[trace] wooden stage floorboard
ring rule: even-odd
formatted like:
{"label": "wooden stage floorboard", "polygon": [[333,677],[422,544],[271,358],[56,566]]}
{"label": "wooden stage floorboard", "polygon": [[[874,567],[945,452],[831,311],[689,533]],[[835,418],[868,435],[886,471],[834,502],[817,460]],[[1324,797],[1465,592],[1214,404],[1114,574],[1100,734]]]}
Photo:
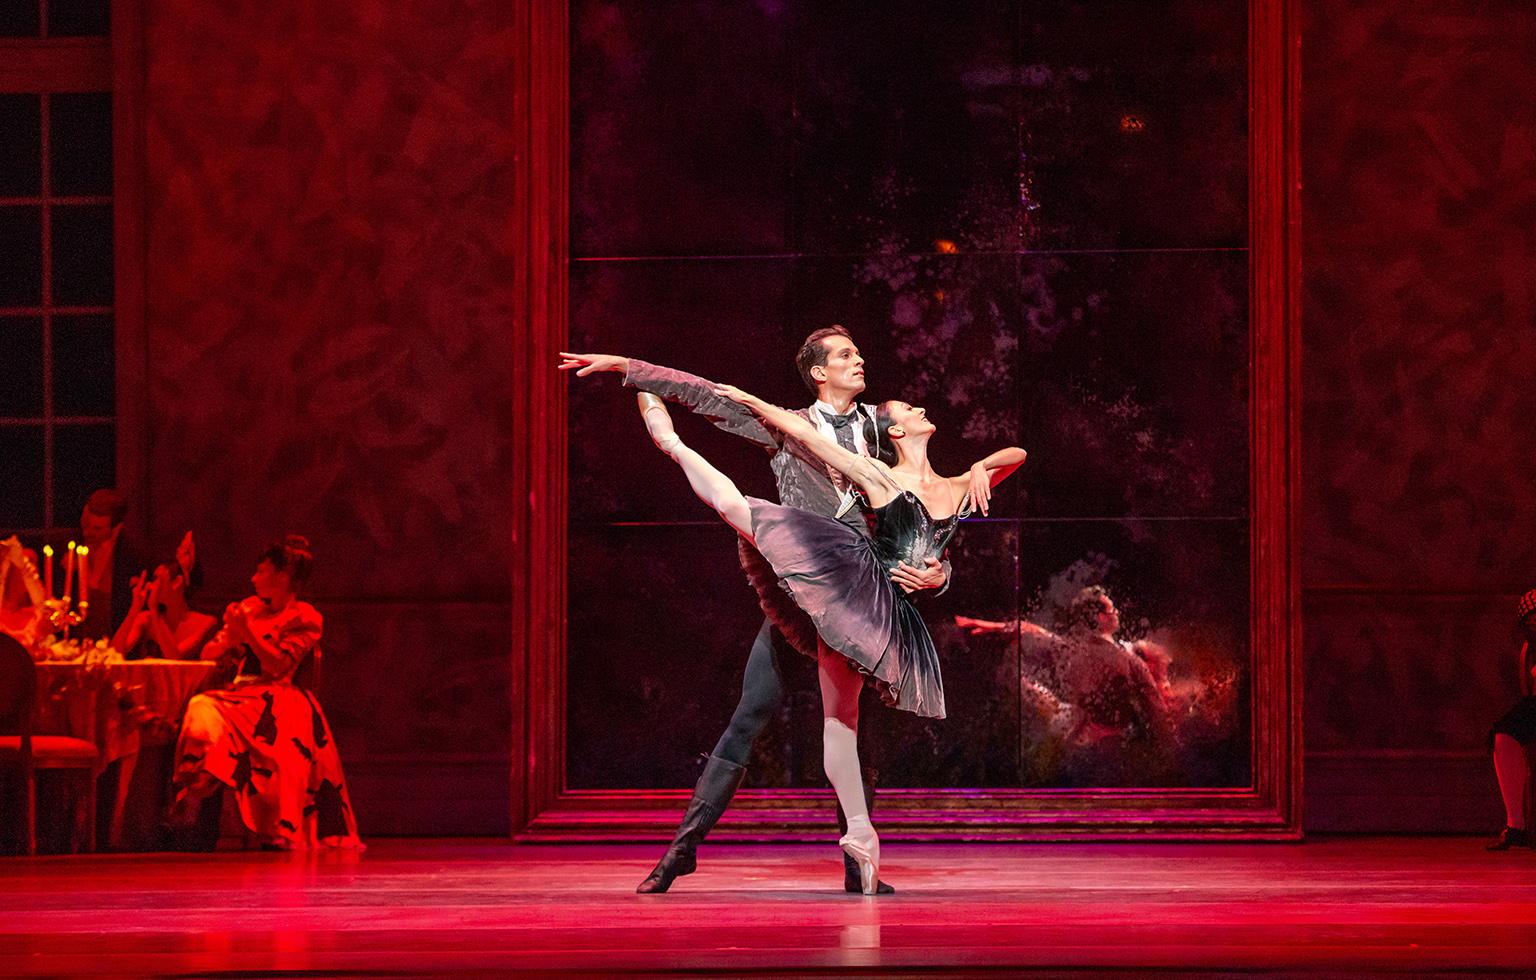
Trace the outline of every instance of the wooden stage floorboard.
{"label": "wooden stage floorboard", "polygon": [[900,892],[877,900],[842,894],[836,845],[705,845],[699,871],[662,897],[632,894],[661,848],[657,846],[514,846],[498,842],[375,840],[366,855],[309,857],[267,853],[0,858],[0,972],[9,975],[420,975],[527,971],[604,974],[658,972],[754,975],[1055,973],[1090,975],[1148,969],[1180,975],[1536,975],[1536,852],[1484,853],[1483,841],[1464,838],[1333,838],[1298,844],[1093,844],[971,845],[888,843],[882,873]]}

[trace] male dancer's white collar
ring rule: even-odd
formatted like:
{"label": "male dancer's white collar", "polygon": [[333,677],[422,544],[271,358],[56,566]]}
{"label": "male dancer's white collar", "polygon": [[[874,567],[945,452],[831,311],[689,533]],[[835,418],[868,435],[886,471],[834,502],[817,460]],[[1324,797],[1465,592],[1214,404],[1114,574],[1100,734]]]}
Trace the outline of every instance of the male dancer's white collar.
{"label": "male dancer's white collar", "polygon": [[[835,442],[836,438],[835,430],[832,424],[826,420],[823,413],[835,416],[841,414],[829,403],[818,399],[809,411],[810,419],[822,435]],[[856,489],[852,486],[839,474],[834,474],[834,485],[841,488],[841,498],[835,515],[840,517],[856,504]],[[855,447],[855,451],[863,455],[870,455],[864,435],[864,426],[860,424],[852,427]],[[856,403],[851,411],[873,422],[876,414],[872,406]]]}
{"label": "male dancer's white collar", "polygon": [[[836,441],[835,429],[823,414],[833,416],[841,414],[830,404],[822,400],[817,400],[810,410],[811,418],[820,432],[828,438]],[[862,424],[853,427],[855,451],[868,456]],[[874,419],[873,410],[868,406],[855,403],[851,412],[865,418]]]}

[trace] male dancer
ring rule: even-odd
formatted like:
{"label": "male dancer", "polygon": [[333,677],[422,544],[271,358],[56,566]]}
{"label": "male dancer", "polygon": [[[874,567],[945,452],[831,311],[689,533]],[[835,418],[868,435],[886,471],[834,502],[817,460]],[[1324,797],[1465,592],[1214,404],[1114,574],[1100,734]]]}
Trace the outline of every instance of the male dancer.
{"label": "male dancer", "polygon": [[[576,369],[579,377],[597,371],[624,372],[626,385],[681,404],[706,417],[724,431],[746,438],[770,452],[781,503],[840,519],[868,533],[852,489],[799,442],[788,438],[739,404],[714,394],[714,382],[636,359],[603,354],[563,354],[562,370]],[[711,830],[742,783],[752,747],[785,696],[777,658],[786,643],[771,620],[765,619],[751,648],[743,678],[741,698],[729,724],[708,759],[674,839],[650,875],[636,888],[639,893],[666,892],[675,878],[695,871],[697,846]],[[854,401],[865,389],[864,362],[847,330],[836,325],[811,332],[795,356],[802,380],[817,397],[816,404],[799,412],[850,451],[874,455],[864,428],[874,431],[874,409]],[[892,579],[908,591],[945,587],[948,579],[948,565],[932,561],[923,570],[903,565],[892,572]],[[861,892],[857,863],[844,854],[845,891]],[[765,562],[742,541],[743,560]],[[865,799],[873,809],[873,786],[865,772]],[[846,832],[846,821],[839,806],[839,832]],[[895,891],[882,881],[877,888],[881,894]]]}

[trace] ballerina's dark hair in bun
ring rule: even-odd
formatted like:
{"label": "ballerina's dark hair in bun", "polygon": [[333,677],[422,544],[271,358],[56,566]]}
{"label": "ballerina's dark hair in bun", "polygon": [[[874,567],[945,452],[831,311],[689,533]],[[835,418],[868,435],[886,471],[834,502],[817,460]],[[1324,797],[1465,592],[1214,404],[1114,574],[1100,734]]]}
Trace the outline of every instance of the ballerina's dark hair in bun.
{"label": "ballerina's dark hair in bun", "polygon": [[271,543],[258,557],[257,562],[270,562],[276,571],[285,571],[289,573],[291,586],[295,591],[307,582],[313,565],[313,557],[308,539],[302,535],[288,534],[279,542]]}
{"label": "ballerina's dark hair in bun", "polygon": [[866,420],[864,426],[864,437],[873,457],[891,466],[896,465],[899,459],[894,443],[889,434],[889,430],[893,424],[889,407],[893,402],[888,400],[877,405],[875,409],[875,417],[873,422]]}

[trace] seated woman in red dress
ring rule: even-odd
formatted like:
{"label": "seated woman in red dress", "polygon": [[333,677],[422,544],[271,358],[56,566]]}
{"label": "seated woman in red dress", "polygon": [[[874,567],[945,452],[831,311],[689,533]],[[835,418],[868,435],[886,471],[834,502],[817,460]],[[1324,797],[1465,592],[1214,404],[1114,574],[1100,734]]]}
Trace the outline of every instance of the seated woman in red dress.
{"label": "seated woman in red dress", "polygon": [[229,687],[197,695],[188,705],[176,751],[176,799],[169,818],[174,825],[195,820],[199,803],[222,785],[231,788],[244,823],[266,845],[287,849],[326,847],[361,847],[336,745],[322,710],[313,695],[291,683],[295,670],[318,646],[323,631],[323,617],[297,594],[306,582],[313,562],[307,539],[293,534],[262,552],[251,580],[257,594],[227,608],[221,630],[203,650],[203,659],[235,659],[259,665],[259,674],[242,673]]}

